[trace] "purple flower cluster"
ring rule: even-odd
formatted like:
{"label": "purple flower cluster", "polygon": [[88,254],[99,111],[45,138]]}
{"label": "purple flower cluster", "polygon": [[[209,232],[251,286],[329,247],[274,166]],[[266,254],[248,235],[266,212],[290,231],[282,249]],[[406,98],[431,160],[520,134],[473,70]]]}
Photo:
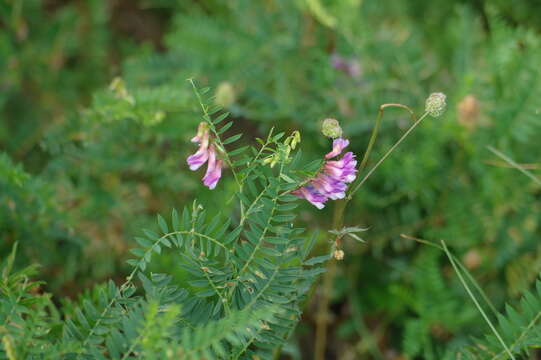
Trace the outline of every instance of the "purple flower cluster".
{"label": "purple flower cluster", "polygon": [[331,56],[331,63],[332,67],[346,74],[352,78],[359,78],[361,75],[361,66],[357,60],[344,58],[343,56],[333,53]]}
{"label": "purple flower cluster", "polygon": [[[291,193],[305,199],[311,203],[319,209],[323,208],[325,202],[329,199],[335,200],[344,198],[347,189],[347,185],[355,180],[357,172],[355,156],[352,152],[348,152],[339,160],[327,160],[322,169],[308,184]],[[331,159],[341,154],[345,147],[349,146],[349,141],[346,139],[338,138],[333,141],[333,147],[332,151],[325,155],[325,159]]]}
{"label": "purple flower cluster", "polygon": [[191,170],[194,171],[198,169],[208,161],[208,165],[206,173],[202,180],[205,186],[212,190],[215,188],[221,176],[221,172],[223,164],[222,160],[217,159],[217,153],[215,147],[211,142],[208,126],[204,121],[199,124],[197,135],[190,140],[194,143],[199,143],[199,148],[197,152],[187,158],[187,162]]}

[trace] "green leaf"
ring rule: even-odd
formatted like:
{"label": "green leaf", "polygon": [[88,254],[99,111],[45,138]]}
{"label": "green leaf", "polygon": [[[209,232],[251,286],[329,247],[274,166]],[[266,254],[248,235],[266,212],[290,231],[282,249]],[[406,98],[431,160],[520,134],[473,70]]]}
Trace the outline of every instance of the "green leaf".
{"label": "green leaf", "polygon": [[144,229],[143,231],[148,238],[153,241],[157,241],[160,237],[161,236],[152,231]]}
{"label": "green leaf", "polygon": [[194,294],[198,297],[207,298],[205,297],[210,297],[217,294],[215,292],[213,289],[208,289],[210,290],[206,290],[200,291]]}
{"label": "green leaf", "polygon": [[240,154],[246,151],[249,147],[250,146],[244,146],[239,148],[238,148],[229,152],[229,156],[232,157]]}
{"label": "green leaf", "polygon": [[226,244],[228,244],[238,239],[239,236],[242,230],[242,226],[239,226],[236,228],[228,234],[225,238],[223,243]]}
{"label": "green leaf", "polygon": [[139,237],[135,237],[136,242],[144,248],[150,248],[152,246],[152,242],[145,238]]}
{"label": "green leaf", "polygon": [[220,133],[220,135],[224,133],[233,125],[233,121],[230,121],[227,123],[223,126],[222,126],[218,132],[219,135]]}
{"label": "green leaf", "polygon": [[131,253],[138,257],[143,257],[145,255],[145,251],[139,248],[133,248],[129,250]]}
{"label": "green leaf", "polygon": [[322,263],[330,259],[332,257],[329,255],[325,255],[321,256],[313,257],[312,258],[304,262],[305,265],[310,266]]}
{"label": "green leaf", "polygon": [[306,245],[303,250],[302,253],[302,259],[306,259],[313,247],[316,242],[318,234],[318,232],[317,231],[312,234],[312,235],[306,243]]}
{"label": "green leaf", "polygon": [[237,134],[230,137],[223,141],[223,144],[226,145],[234,142],[238,140],[242,137],[242,134]]}
{"label": "green leaf", "polygon": [[180,222],[178,213],[176,209],[173,209],[171,219],[172,217],[172,223],[173,229],[174,231],[178,231],[181,230]]}
{"label": "green leaf", "polygon": [[265,240],[270,243],[275,244],[286,244],[290,241],[289,240],[288,238],[278,237],[267,237]]}
{"label": "green leaf", "polygon": [[168,227],[166,222],[162,216],[158,214],[157,217],[158,223],[160,228],[164,234],[167,234],[169,231]]}
{"label": "green leaf", "polygon": [[172,245],[170,241],[165,237],[163,237],[161,241],[161,243],[169,248],[171,248]]}
{"label": "green leaf", "polygon": [[221,122],[228,117],[230,113],[228,112],[224,112],[226,113],[223,113],[216,118],[213,122],[215,124],[217,124]]}
{"label": "green leaf", "polygon": [[280,177],[284,180],[289,183],[295,183],[297,182],[290,177],[284,174],[281,174]]}

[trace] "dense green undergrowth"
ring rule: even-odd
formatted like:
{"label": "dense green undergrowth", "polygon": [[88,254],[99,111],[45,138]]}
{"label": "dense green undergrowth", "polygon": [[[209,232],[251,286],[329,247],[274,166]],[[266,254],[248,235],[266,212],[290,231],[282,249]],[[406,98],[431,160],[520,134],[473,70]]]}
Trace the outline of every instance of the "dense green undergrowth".
{"label": "dense green undergrowth", "polygon": [[[99,0],[82,3],[37,1],[7,1],[0,5],[0,109],[0,250],[4,261],[0,310],[0,357],[12,359],[68,356],[75,358],[123,357],[168,358],[192,350],[194,359],[236,350],[260,351],[267,357],[278,349],[291,358],[313,358],[315,332],[326,324],[326,351],[328,358],[419,359],[454,359],[459,352],[463,357],[504,359],[508,355],[468,295],[445,253],[400,234],[445,243],[486,294],[492,305],[480,304],[508,349],[517,354],[539,345],[540,294],[535,284],[541,270],[541,249],[538,243],[539,185],[516,171],[485,147],[495,146],[534,174],[538,168],[541,113],[540,47],[538,5],[521,0],[510,10],[506,2],[422,1],[394,2],[356,1],[269,1],[119,2],[115,6]],[[202,216],[193,200],[204,207],[207,219],[238,221],[237,183],[227,168],[217,190],[202,188],[198,174],[189,172],[184,160],[194,149],[189,143],[202,116],[188,78],[212,87],[212,105],[221,105],[235,123],[223,136],[244,133],[237,146],[252,145],[251,138],[265,138],[270,130],[302,133],[302,159],[317,159],[328,150],[328,141],[319,134],[320,121],[327,116],[339,119],[350,141],[351,152],[364,154],[381,103],[404,103],[420,113],[427,93],[444,90],[450,107],[441,118],[425,120],[356,194],[345,213],[345,223],[370,228],[362,234],[366,243],[344,242],[345,260],[338,263],[331,286],[308,292],[317,272],[301,261],[328,253],[333,205],[319,211],[304,203],[295,210],[295,228],[306,228],[303,244],[319,229],[311,254],[295,254],[295,260],[276,259],[277,274],[292,281],[287,271],[298,271],[294,287],[275,282],[283,288],[251,312],[251,299],[237,300],[235,311],[227,314],[216,293],[201,284],[205,274],[191,262],[199,257],[187,251],[188,236],[160,238],[170,231],[186,231],[184,221]],[[406,111],[387,109],[369,165],[374,163],[412,123]],[[217,277],[239,270],[225,259],[226,248],[204,261],[216,262]],[[284,321],[284,328],[273,329],[267,349],[253,332]],[[165,221],[155,225],[156,214],[186,208]],[[328,299],[327,323],[320,321],[320,304]],[[135,246],[136,263],[125,264]],[[292,307],[280,306],[285,291]],[[490,307],[507,315],[494,315]],[[161,238],[157,248],[148,245]],[[303,310],[299,326],[292,331]]]}

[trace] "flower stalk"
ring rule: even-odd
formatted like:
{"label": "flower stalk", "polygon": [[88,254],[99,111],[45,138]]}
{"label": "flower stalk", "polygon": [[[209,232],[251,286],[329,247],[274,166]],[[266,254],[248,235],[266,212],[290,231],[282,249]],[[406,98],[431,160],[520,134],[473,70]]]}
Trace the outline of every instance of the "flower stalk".
{"label": "flower stalk", "polygon": [[[375,171],[396,149],[424,119],[427,115],[438,116],[443,112],[445,104],[445,98],[438,95],[437,100],[427,101],[427,108],[430,107],[419,119],[416,119],[414,113],[408,106],[401,104],[387,104],[381,105],[376,119],[376,123],[372,131],[370,139],[360,164],[357,170],[361,173],[366,166],[378,133],[385,109],[393,107],[404,109],[409,113],[413,121],[413,123],[396,142],[361,179],[352,184],[351,189],[346,197],[336,202],[333,215],[333,221],[332,228],[337,230],[343,227],[344,223],[343,217],[347,204],[353,197],[353,196]],[[344,253],[340,248],[341,236],[337,234],[334,240],[335,256],[329,260],[327,271],[324,275],[323,280],[323,286],[318,307],[318,315],[316,319],[316,338],[314,352],[316,360],[325,360],[325,355],[327,332],[327,324],[329,320],[329,303],[337,267],[336,261],[342,260]],[[340,251],[339,256],[336,256],[336,251]]]}

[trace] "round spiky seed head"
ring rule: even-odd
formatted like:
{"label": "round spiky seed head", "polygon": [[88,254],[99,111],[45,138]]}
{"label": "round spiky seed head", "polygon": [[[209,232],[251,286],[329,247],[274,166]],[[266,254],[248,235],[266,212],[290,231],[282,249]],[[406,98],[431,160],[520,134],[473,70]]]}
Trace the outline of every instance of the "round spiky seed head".
{"label": "round spiky seed head", "polygon": [[336,119],[332,118],[328,118],[323,121],[322,126],[322,132],[324,136],[332,138],[337,138],[342,136],[342,130],[339,123]]}
{"label": "round spiky seed head", "polygon": [[339,249],[335,250],[333,255],[336,260],[343,260],[344,256],[344,251]]}
{"label": "round spiky seed head", "polygon": [[446,95],[440,92],[436,92],[438,93],[433,93],[427,98],[425,107],[425,111],[429,114],[434,117],[439,117],[444,113],[446,106]]}

